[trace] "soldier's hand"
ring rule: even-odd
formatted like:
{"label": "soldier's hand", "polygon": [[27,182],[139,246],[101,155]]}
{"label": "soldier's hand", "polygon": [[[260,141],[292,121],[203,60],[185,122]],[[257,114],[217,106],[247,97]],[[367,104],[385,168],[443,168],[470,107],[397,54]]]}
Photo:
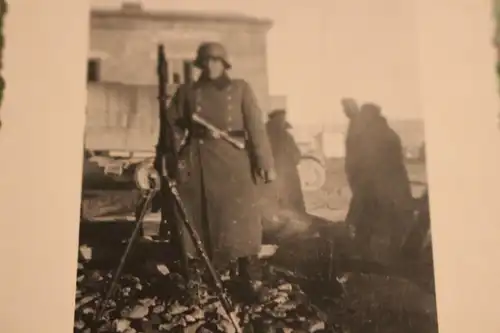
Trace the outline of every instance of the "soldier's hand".
{"label": "soldier's hand", "polygon": [[277,176],[277,174],[275,170],[273,169],[271,169],[267,171],[266,176],[266,180],[267,182],[271,182],[275,180],[276,180]]}
{"label": "soldier's hand", "polygon": [[276,171],[273,169],[267,170],[261,169],[259,172],[259,176],[263,179],[265,183],[269,183],[275,180],[276,180],[277,176]]}
{"label": "soldier's hand", "polygon": [[210,136],[214,139],[220,139],[221,137],[220,133],[214,131],[210,131]]}

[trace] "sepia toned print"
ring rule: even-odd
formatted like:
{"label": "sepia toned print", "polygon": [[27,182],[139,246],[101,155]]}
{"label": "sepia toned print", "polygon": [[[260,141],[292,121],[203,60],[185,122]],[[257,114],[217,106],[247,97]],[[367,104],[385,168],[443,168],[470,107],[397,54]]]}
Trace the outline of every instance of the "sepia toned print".
{"label": "sepia toned print", "polygon": [[[75,332],[379,332],[437,332],[428,188],[426,179],[424,131],[421,118],[401,118],[386,113],[383,102],[392,98],[365,83],[362,90],[352,89],[353,94],[331,99],[328,107],[335,116],[319,121],[319,126],[307,121],[308,112],[297,113],[297,96],[271,93],[270,80],[273,62],[269,61],[269,36],[276,22],[244,13],[151,9],[138,2],[125,2],[111,8],[94,8],[91,13],[83,178],[75,317]],[[374,56],[372,66],[391,66],[379,64]],[[377,85],[386,85],[383,77]]]}

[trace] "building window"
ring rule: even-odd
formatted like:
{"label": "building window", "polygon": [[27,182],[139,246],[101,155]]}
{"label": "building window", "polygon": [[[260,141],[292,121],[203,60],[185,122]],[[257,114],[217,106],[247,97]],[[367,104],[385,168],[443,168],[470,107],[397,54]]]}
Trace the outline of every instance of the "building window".
{"label": "building window", "polygon": [[185,61],[183,62],[184,80],[186,83],[190,83],[193,82],[194,79],[193,74],[193,62],[189,60],[190,61]]}
{"label": "building window", "polygon": [[88,60],[87,69],[87,81],[90,82],[96,82],[100,81],[100,60],[98,59],[90,59]]}
{"label": "building window", "polygon": [[173,76],[173,83],[176,84],[181,84],[181,75],[180,77],[179,73],[174,73]]}

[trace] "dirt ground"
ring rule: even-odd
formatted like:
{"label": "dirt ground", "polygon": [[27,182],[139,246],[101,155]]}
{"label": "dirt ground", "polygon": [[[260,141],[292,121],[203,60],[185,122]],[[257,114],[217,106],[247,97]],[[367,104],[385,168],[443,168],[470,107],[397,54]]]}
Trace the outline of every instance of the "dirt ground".
{"label": "dirt ground", "polygon": [[[437,324],[435,296],[430,287],[424,288],[412,281],[412,275],[421,275],[427,280],[432,272],[432,260],[424,265],[426,271],[413,274],[405,267],[400,268],[398,274],[384,274],[383,270],[378,270],[377,274],[363,273],[351,273],[344,284],[344,295],[337,306],[331,306],[330,315],[343,324],[343,332],[360,333],[414,333],[438,333]],[[328,165],[327,182],[320,191],[305,194],[306,203],[310,213],[340,224],[345,216],[351,196],[341,160],[329,160]],[[407,167],[412,185],[413,195],[419,197],[427,186],[427,180],[426,169],[424,163],[407,163]],[[405,278],[400,277],[405,274]]]}
{"label": "dirt ground", "polygon": [[[327,162],[327,177],[326,182],[321,190],[304,194],[307,208],[310,214],[322,217],[334,221],[342,221],[346,214],[351,196],[344,170],[343,160],[337,159],[332,159]],[[413,163],[407,163],[407,168],[412,185],[413,194],[416,197],[420,196],[422,192],[427,185],[425,164],[415,162]]]}
{"label": "dirt ground", "polygon": [[[319,296],[329,292],[331,286],[325,281],[310,292],[317,294],[322,308],[329,313],[330,320],[339,324],[339,333],[437,333],[435,296],[432,291],[414,282],[410,273],[406,274],[394,274],[390,271],[366,272],[343,272],[341,267],[335,271],[337,280],[330,283],[342,286],[342,296],[326,302]],[[343,228],[342,220],[347,211],[350,195],[341,160],[330,160],[328,164],[327,184],[319,191],[304,194],[309,213]],[[94,216],[99,213],[118,214],[133,211],[138,193],[122,183],[120,189],[98,190],[85,190],[82,201],[83,213],[87,216]],[[426,186],[426,172],[424,164],[411,163],[407,165],[415,196],[419,195]],[[309,252],[307,243],[297,247],[295,243],[293,250],[307,257]],[[323,270],[319,261],[317,267],[312,270]],[[426,271],[426,277],[431,278]]]}

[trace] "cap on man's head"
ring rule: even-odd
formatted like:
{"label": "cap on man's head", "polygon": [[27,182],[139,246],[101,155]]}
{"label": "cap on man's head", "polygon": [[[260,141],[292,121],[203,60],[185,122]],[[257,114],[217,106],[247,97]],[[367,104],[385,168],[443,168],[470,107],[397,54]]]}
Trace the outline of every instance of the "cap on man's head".
{"label": "cap on man's head", "polygon": [[368,114],[374,116],[381,116],[382,113],[381,108],[380,106],[374,103],[372,103],[368,102],[368,103],[363,104],[360,109],[360,113],[363,114]]}
{"label": "cap on man's head", "polygon": [[268,115],[268,118],[271,119],[278,117],[282,117],[286,116],[286,110],[284,109],[274,109],[276,110],[272,110]]}
{"label": "cap on man's head", "polygon": [[357,103],[355,99],[351,98],[343,98],[342,100],[341,98],[341,103],[343,110],[344,113],[347,118],[351,119],[359,112],[359,108]]}
{"label": "cap on man's head", "polygon": [[221,43],[215,42],[204,42],[198,46],[196,59],[194,61],[195,66],[201,69],[203,66],[205,61],[211,58],[214,59],[218,59],[222,61],[226,69],[230,69],[232,67],[228,59],[227,52],[225,48]]}

